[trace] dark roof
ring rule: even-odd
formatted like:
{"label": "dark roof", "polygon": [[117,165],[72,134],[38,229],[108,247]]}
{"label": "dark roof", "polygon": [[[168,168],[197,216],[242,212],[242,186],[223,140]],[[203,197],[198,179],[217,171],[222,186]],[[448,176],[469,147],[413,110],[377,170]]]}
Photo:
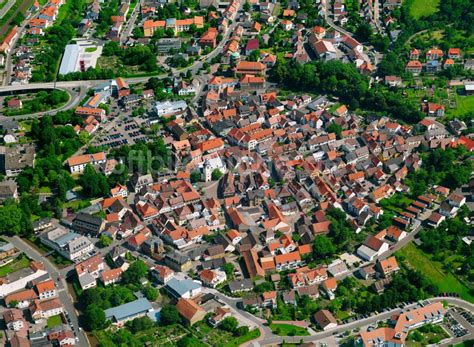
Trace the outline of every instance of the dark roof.
{"label": "dark roof", "polygon": [[248,290],[252,290],[253,288],[253,284],[251,280],[249,279],[244,279],[240,280],[235,280],[229,283],[228,285],[231,292],[237,291]]}
{"label": "dark roof", "polygon": [[97,226],[101,226],[103,221],[102,218],[85,213],[81,212],[79,212],[75,218],[74,221],[75,222],[76,220]]}

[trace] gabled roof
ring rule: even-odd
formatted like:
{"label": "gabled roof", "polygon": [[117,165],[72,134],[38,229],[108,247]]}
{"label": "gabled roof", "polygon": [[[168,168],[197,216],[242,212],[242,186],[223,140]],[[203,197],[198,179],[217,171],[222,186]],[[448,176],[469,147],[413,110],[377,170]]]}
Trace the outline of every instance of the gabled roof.
{"label": "gabled roof", "polygon": [[194,302],[194,301],[190,299],[180,298],[177,303],[176,307],[180,315],[188,321],[191,321],[196,314],[200,313],[205,314],[205,310]]}

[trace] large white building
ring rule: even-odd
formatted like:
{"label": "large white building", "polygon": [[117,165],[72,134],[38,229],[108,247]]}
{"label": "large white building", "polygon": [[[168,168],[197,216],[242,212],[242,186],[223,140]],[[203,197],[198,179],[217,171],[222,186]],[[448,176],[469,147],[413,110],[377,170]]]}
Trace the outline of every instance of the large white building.
{"label": "large white building", "polygon": [[85,40],[80,40],[73,44],[69,44],[66,46],[64,54],[60,65],[59,74],[65,75],[69,73],[76,72],[85,71],[90,68],[95,68],[97,63],[98,58],[101,56],[102,50],[102,46],[98,45],[93,42]]}
{"label": "large white building", "polygon": [[187,103],[183,100],[180,100],[176,101],[171,101],[157,102],[155,105],[155,110],[158,116],[173,115],[173,114],[185,111],[187,108]]}
{"label": "large white building", "polygon": [[99,153],[79,155],[71,157],[67,160],[68,165],[71,173],[82,173],[87,165],[99,166],[105,164],[107,160],[104,152],[99,152]]}
{"label": "large white building", "polygon": [[226,166],[225,164],[220,157],[221,156],[215,156],[213,157],[205,160],[202,170],[202,175],[205,182],[211,181],[212,179],[212,172],[217,169],[224,175],[227,171]]}
{"label": "large white building", "polygon": [[40,235],[41,242],[56,251],[64,257],[72,261],[87,257],[87,256],[93,252],[94,246],[88,238],[73,232],[64,229],[60,227],[56,227],[56,228]]}

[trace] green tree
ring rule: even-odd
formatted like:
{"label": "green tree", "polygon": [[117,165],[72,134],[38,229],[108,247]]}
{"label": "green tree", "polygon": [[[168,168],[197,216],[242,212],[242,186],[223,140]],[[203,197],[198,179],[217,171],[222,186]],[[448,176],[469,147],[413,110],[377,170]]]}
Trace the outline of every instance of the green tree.
{"label": "green tree", "polygon": [[232,316],[230,316],[223,319],[220,325],[220,328],[224,330],[232,333],[235,332],[238,326],[238,322],[236,318]]}
{"label": "green tree", "polygon": [[118,184],[120,184],[125,185],[128,179],[128,174],[129,174],[127,166],[121,163],[117,164],[112,172],[108,177],[108,181],[109,187],[114,187]]}
{"label": "green tree", "polygon": [[373,31],[370,25],[366,22],[362,22],[357,28],[355,34],[356,38],[360,40],[361,41],[367,41],[372,37],[373,33]]}
{"label": "green tree", "polygon": [[87,165],[83,173],[79,179],[79,183],[83,188],[82,192],[85,196],[90,197],[100,197],[105,196],[109,194],[109,186],[106,177],[102,174],[96,172],[93,166]]}
{"label": "green tree", "polygon": [[227,276],[228,277],[232,277],[234,273],[235,268],[233,264],[231,263],[226,263],[223,265],[223,269]]}
{"label": "green tree", "polygon": [[198,339],[196,337],[187,335],[178,341],[177,344],[178,347],[196,347],[207,346],[204,344]]}
{"label": "green tree", "polygon": [[22,212],[18,204],[13,201],[6,201],[3,207],[0,207],[0,234],[17,235],[22,231]]}
{"label": "green tree", "polygon": [[163,306],[160,312],[160,323],[165,326],[175,324],[180,322],[180,316],[176,306],[168,304]]}
{"label": "green tree", "polygon": [[141,260],[135,260],[130,266],[123,274],[122,277],[122,282],[127,284],[128,283],[138,285],[140,284],[140,280],[144,277],[145,277],[148,272],[148,269],[145,263]]}
{"label": "green tree", "polygon": [[313,246],[313,254],[316,259],[321,259],[332,255],[335,253],[336,249],[333,243],[330,238],[325,235],[319,235],[315,237],[315,238]]}
{"label": "green tree", "polygon": [[326,129],[328,133],[335,133],[337,138],[340,139],[341,137],[342,129],[341,125],[337,124],[338,123],[331,122],[331,123]]}
{"label": "green tree", "polygon": [[106,320],[105,311],[95,304],[90,304],[86,309],[84,315],[84,320],[85,326],[88,331],[91,331],[101,329],[105,327]]}
{"label": "green tree", "polygon": [[237,336],[243,336],[249,333],[249,331],[250,331],[248,326],[241,326],[236,329],[235,334]]}
{"label": "green tree", "polygon": [[247,1],[246,1],[243,6],[243,10],[246,12],[249,12],[251,8],[251,6],[249,2]]}
{"label": "green tree", "polygon": [[148,317],[146,316],[144,317],[137,318],[128,323],[127,321],[127,326],[133,334],[135,334],[139,332],[145,331],[149,329],[154,326],[154,322]]}
{"label": "green tree", "polygon": [[192,171],[190,175],[191,182],[194,183],[199,182],[201,179],[201,175],[199,171]]}
{"label": "green tree", "polygon": [[143,289],[143,293],[148,300],[152,301],[156,301],[158,297],[158,291],[157,289],[153,287],[148,285]]}
{"label": "green tree", "polygon": [[111,245],[113,241],[111,238],[104,234],[102,234],[99,240],[101,247],[107,247]]}
{"label": "green tree", "polygon": [[220,179],[223,175],[223,174],[220,170],[216,168],[216,169],[213,170],[211,175],[212,179],[212,180],[216,181]]}

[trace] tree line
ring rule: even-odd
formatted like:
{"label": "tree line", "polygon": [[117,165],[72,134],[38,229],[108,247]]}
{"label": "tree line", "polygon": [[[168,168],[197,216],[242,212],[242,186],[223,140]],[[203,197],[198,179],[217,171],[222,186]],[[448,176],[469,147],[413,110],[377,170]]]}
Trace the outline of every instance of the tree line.
{"label": "tree line", "polygon": [[282,85],[283,87],[294,91],[327,94],[336,97],[342,102],[346,104],[352,109],[362,109],[367,110],[379,115],[390,116],[394,118],[400,119],[408,123],[416,123],[422,119],[423,115],[419,110],[417,105],[409,103],[396,92],[380,87],[374,87],[369,90],[369,82],[367,77],[360,74],[352,64],[346,64],[339,61],[319,62],[312,62],[305,64],[301,64],[293,60],[289,61],[279,59],[276,64],[272,72],[272,77],[274,81]]}

